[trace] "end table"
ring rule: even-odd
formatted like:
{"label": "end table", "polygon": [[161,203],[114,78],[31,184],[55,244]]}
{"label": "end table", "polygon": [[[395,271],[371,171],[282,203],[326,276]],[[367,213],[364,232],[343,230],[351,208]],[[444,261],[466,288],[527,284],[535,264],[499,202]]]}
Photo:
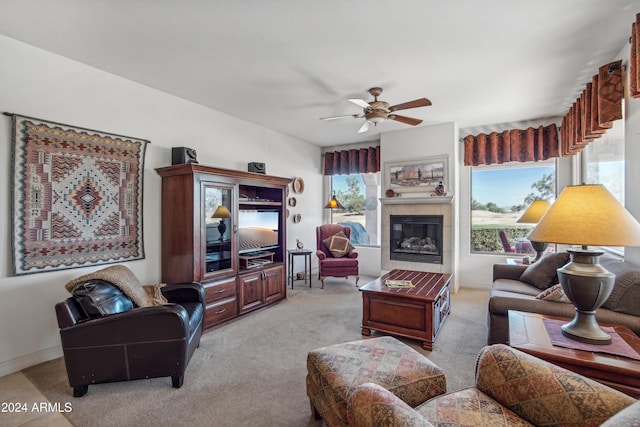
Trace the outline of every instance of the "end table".
{"label": "end table", "polygon": [[311,288],[311,258],[312,250],[308,249],[287,249],[288,259],[288,279],[290,282],[292,290],[293,288],[294,280],[298,280],[294,278],[294,256],[303,256],[305,264],[304,273],[304,278],[300,280],[304,280],[306,285],[307,280],[309,281],[309,285]]}

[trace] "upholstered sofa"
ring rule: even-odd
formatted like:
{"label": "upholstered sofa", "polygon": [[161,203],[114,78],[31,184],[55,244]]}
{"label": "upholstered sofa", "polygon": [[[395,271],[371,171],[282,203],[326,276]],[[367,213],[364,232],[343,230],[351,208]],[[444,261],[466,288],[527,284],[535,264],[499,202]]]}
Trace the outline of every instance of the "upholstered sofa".
{"label": "upholstered sofa", "polygon": [[[568,262],[568,254],[564,252],[545,256],[532,266],[520,265],[497,264],[493,265],[493,282],[489,297],[488,308],[488,335],[487,344],[508,343],[509,335],[508,311],[512,310],[571,318],[575,316],[575,307],[566,299],[556,299],[555,295],[561,294],[560,290],[544,297],[557,282],[556,269]],[[600,322],[624,325],[640,335],[640,267],[631,264],[612,257],[602,256],[599,264],[616,275],[614,288],[608,300],[596,312],[596,317]]]}
{"label": "upholstered sofa", "polygon": [[349,425],[358,427],[391,426],[397,427],[482,425],[487,426],[587,426],[626,427],[637,426],[640,418],[640,402],[622,393],[592,380],[501,344],[482,348],[477,361],[475,386],[435,397],[413,408],[388,390],[374,383],[366,383],[357,387],[348,400],[348,411]]}

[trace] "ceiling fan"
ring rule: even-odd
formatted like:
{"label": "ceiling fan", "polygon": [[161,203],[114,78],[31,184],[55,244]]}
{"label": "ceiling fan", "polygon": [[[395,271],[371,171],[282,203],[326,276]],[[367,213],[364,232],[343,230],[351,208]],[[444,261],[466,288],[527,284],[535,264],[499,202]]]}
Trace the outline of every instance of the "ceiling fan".
{"label": "ceiling fan", "polygon": [[372,102],[367,102],[361,99],[350,98],[349,101],[363,108],[363,113],[359,114],[345,115],[321,118],[321,120],[331,120],[350,117],[358,119],[365,118],[365,121],[358,131],[359,134],[365,132],[369,129],[371,122],[375,126],[385,120],[393,120],[414,126],[420,124],[423,120],[394,114],[395,111],[428,106],[432,105],[430,100],[423,98],[391,106],[386,102],[377,100],[382,92],[382,88],[378,87],[373,87],[367,91],[375,98]]}

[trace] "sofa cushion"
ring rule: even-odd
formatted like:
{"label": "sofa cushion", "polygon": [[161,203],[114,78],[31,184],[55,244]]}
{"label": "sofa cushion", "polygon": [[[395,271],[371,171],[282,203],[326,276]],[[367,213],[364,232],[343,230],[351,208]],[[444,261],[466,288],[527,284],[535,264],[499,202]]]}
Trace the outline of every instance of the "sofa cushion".
{"label": "sofa cushion", "polygon": [[546,289],[536,296],[536,300],[537,299],[548,301],[556,301],[566,303],[572,303],[565,294],[560,283],[555,285]]}
{"label": "sofa cushion", "polygon": [[329,250],[334,257],[339,258],[344,256],[348,254],[354,248],[350,242],[349,237],[348,239],[344,233],[341,231],[323,240],[323,243]]}
{"label": "sofa cushion", "polygon": [[624,313],[640,316],[640,268],[629,263],[607,257],[601,257],[601,265],[609,271],[616,275],[614,287],[611,294],[607,300],[603,305],[603,308]]}
{"label": "sofa cushion", "polygon": [[553,254],[546,255],[536,262],[527,267],[520,277],[521,281],[528,283],[542,290],[546,289],[551,286],[557,283],[557,269],[569,262],[569,254],[564,251]]}

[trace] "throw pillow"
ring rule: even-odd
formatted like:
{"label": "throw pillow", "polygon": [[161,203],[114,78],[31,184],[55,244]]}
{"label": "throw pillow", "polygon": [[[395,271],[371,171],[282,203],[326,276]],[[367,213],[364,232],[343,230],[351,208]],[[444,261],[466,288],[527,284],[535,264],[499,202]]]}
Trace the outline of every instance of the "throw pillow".
{"label": "throw pillow", "polygon": [[354,248],[344,233],[341,231],[323,240],[323,243],[331,253],[334,257],[339,258],[344,256],[348,254]]}
{"label": "throw pillow", "polygon": [[567,297],[564,292],[561,284],[557,284],[545,290],[539,294],[534,298],[547,301],[554,301],[566,303],[572,303]]}
{"label": "throw pillow", "polygon": [[557,274],[556,270],[569,262],[569,253],[565,251],[552,254],[546,255],[536,262],[528,266],[524,272],[520,275],[520,281],[530,284],[542,290],[546,289],[557,283]]}

